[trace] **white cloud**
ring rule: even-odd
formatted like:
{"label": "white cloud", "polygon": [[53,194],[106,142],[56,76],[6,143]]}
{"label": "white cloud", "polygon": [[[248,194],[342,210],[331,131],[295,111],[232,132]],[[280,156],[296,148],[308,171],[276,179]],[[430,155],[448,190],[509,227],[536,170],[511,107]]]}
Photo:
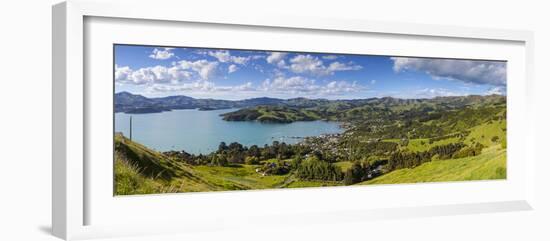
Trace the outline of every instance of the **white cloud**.
{"label": "white cloud", "polygon": [[266,57],[266,61],[270,64],[273,64],[282,69],[284,68],[288,68],[286,65],[285,57],[289,54],[288,53],[278,52],[272,52]]}
{"label": "white cloud", "polygon": [[189,69],[193,70],[198,73],[200,77],[204,80],[206,80],[210,79],[217,74],[217,72],[218,62],[211,62],[206,60],[202,60],[192,61],[183,60],[178,62],[176,66],[178,66],[182,68],[183,69]]}
{"label": "white cloud", "polygon": [[279,52],[271,52],[269,56],[266,59],[267,62],[271,64],[275,64],[282,60],[288,55],[287,53]]}
{"label": "white cloud", "polygon": [[506,86],[506,63],[503,62],[489,61],[458,60],[446,59],[413,58],[398,57],[391,58],[394,62],[393,68],[395,72],[399,72],[407,70],[411,70],[424,72],[436,79],[439,78],[456,80],[466,82],[464,83],[487,84],[501,86]]}
{"label": "white cloud", "polygon": [[315,80],[306,78],[299,76],[295,76],[287,78],[280,76],[272,80],[268,79],[264,81],[259,89],[260,90],[272,93],[297,94],[302,94],[308,96],[314,96],[316,97],[326,95],[332,95],[356,92],[367,90],[363,86],[357,85],[357,82],[350,83],[346,81],[332,81],[327,84],[318,84]]}
{"label": "white cloud", "polygon": [[322,75],[327,75],[326,69],[324,66],[322,61],[317,58],[310,55],[298,55],[296,56],[290,60],[291,64],[290,67],[291,71],[295,72],[296,73],[309,73],[315,75],[321,76]]}
{"label": "white cloud", "polygon": [[365,89],[364,87],[360,86],[355,82],[351,83],[344,81],[333,81],[326,85],[327,86],[323,89],[322,93],[327,94],[337,94],[346,93],[357,92]]}
{"label": "white cloud", "polygon": [[265,80],[262,84],[263,89],[267,91],[288,91],[296,93],[297,92],[307,92],[315,89],[319,86],[314,85],[315,81],[303,77],[297,76],[286,78],[281,76],[271,80]]}
{"label": "white cloud", "polygon": [[455,92],[442,88],[427,88],[416,91],[414,98],[432,98],[440,96],[462,96],[466,95],[465,93],[461,93]]}
{"label": "white cloud", "polygon": [[131,81],[130,78],[131,75],[133,71],[130,67],[126,66],[120,67],[117,65],[115,65],[115,82],[124,83],[122,82],[127,82]]}
{"label": "white cloud", "polygon": [[171,51],[175,48],[164,48],[164,50],[159,49],[155,48],[152,53],[148,56],[151,58],[160,60],[164,60],[172,58],[172,57],[176,55]]}
{"label": "white cloud", "polygon": [[374,79],[373,78],[370,82],[371,86],[372,85],[376,84],[377,81]]}
{"label": "white cloud", "polygon": [[169,67],[159,66],[141,68],[137,70],[133,70],[127,66],[121,67],[115,66],[115,82],[123,84],[130,84],[141,85],[145,84],[166,83],[178,83],[178,82],[190,79],[192,77],[192,73],[176,66]]}
{"label": "white cloud", "polygon": [[331,75],[335,73],[333,72],[339,71],[358,70],[363,68],[350,62],[347,64],[339,62],[335,62],[331,63],[328,67],[324,65],[322,61],[318,58],[308,54],[309,55],[298,55],[290,60],[290,70],[295,73],[306,74],[310,74],[316,76],[322,76]]}
{"label": "white cloud", "polygon": [[149,89],[150,92],[173,92],[190,91],[194,91],[207,92],[212,91],[215,89],[215,85],[213,82],[202,80],[198,80],[200,81],[189,82],[191,83],[185,83],[178,85],[161,85],[159,84],[150,86]]}
{"label": "white cloud", "polygon": [[115,68],[115,81],[120,84],[130,84],[139,85],[150,84],[148,85],[157,84],[165,84],[167,83],[176,84],[180,82],[188,81],[199,78],[203,80],[207,80],[213,77],[216,73],[218,62],[211,62],[204,60],[190,61],[182,60],[169,67],[159,65],[150,67],[146,67],[134,70],[127,66],[120,67],[116,65]]}
{"label": "white cloud", "polygon": [[266,58],[266,56],[262,55],[254,55],[249,57],[251,57],[251,59],[256,60]]}
{"label": "white cloud", "polygon": [[228,68],[228,73],[232,73],[238,70],[239,69],[235,64],[231,64]]}
{"label": "white cloud", "polygon": [[338,56],[334,55],[326,55],[321,57],[324,59],[329,60],[334,60],[338,58]]}
{"label": "white cloud", "polygon": [[256,91],[256,89],[253,85],[252,82],[247,82],[247,83],[240,85],[232,87],[231,90],[238,91]]}
{"label": "white cloud", "polygon": [[245,65],[250,59],[250,57],[235,56],[231,55],[229,51],[227,50],[220,50],[216,51],[209,51],[208,54],[209,55],[215,58],[220,62],[225,63],[234,63],[242,65]]}
{"label": "white cloud", "polygon": [[182,83],[177,85],[155,84],[148,87],[148,92],[152,93],[183,92],[198,94],[212,93],[210,94],[225,92],[239,92],[256,91],[256,89],[250,81],[246,83],[241,85],[231,86],[217,86],[214,82],[203,80],[192,81],[194,82]]}
{"label": "white cloud", "polygon": [[491,88],[485,92],[485,95],[506,95],[506,88],[502,86],[496,86],[498,87]]}
{"label": "white cloud", "polygon": [[351,63],[346,64],[338,62],[333,62],[328,66],[327,71],[332,72],[339,71],[358,70],[362,69],[362,67],[358,65],[354,65],[354,64],[350,62]]}

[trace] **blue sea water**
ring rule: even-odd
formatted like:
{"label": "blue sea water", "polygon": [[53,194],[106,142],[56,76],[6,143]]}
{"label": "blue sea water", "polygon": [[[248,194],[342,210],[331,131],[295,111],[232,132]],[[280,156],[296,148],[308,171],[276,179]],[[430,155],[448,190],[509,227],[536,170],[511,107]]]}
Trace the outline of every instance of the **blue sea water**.
{"label": "blue sea water", "polygon": [[236,110],[234,109],[204,111],[193,110],[175,110],[167,112],[143,114],[137,114],[115,113],[115,132],[122,132],[125,136],[129,136],[129,120],[132,115],[132,134],[133,140],[159,151],[180,150],[195,154],[206,154],[216,150],[220,142],[238,142],[246,146],[270,144],[274,141],[278,141],[293,144],[299,142],[303,137],[316,136],[323,134],[341,133],[343,130],[337,122],[317,121],[303,121],[284,124],[276,123],[262,123],[255,121],[224,121],[220,114]]}

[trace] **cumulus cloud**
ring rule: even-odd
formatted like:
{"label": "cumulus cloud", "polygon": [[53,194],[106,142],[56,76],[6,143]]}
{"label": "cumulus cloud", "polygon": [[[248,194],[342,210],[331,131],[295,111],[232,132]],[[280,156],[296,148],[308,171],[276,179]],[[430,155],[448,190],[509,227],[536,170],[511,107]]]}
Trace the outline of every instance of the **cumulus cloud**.
{"label": "cumulus cloud", "polygon": [[119,67],[115,65],[115,82],[123,84],[130,84],[141,85],[145,84],[166,83],[176,83],[181,81],[190,79],[192,77],[192,73],[183,69],[178,66],[167,67],[161,66],[157,66],[151,67],[141,68],[137,70],[133,70],[127,66]]}
{"label": "cumulus cloud", "polygon": [[219,62],[224,63],[233,63],[241,65],[245,65],[250,59],[250,57],[235,56],[231,55],[229,51],[227,50],[220,50],[216,51],[209,51],[208,54],[209,55],[217,59]]}
{"label": "cumulus cloud", "polygon": [[228,73],[232,73],[238,70],[238,68],[235,64],[231,64],[228,68]]}
{"label": "cumulus cloud", "polygon": [[231,86],[220,86],[210,81],[200,80],[175,85],[155,84],[148,87],[148,92],[155,93],[162,92],[160,93],[175,92],[182,92],[205,93],[235,92],[238,91],[240,92],[255,91],[257,90],[250,81],[246,83],[241,85]]}
{"label": "cumulus cloud", "polygon": [[217,74],[217,72],[218,62],[211,62],[206,60],[202,60],[192,61],[183,60],[178,62],[176,66],[182,67],[180,68],[185,69],[190,69],[198,73],[198,74],[202,79],[207,80],[211,78]]}
{"label": "cumulus cloud", "polygon": [[298,76],[287,78],[280,76],[272,80],[268,79],[262,83],[263,90],[268,91],[288,91],[296,93],[299,92],[308,92],[317,88],[314,84],[315,81],[313,80]]}
{"label": "cumulus cloud", "polygon": [[151,54],[148,56],[151,58],[160,60],[164,60],[169,59],[175,56],[175,54],[171,51],[175,48],[164,48],[164,50],[156,48],[155,48]]}
{"label": "cumulus cloud", "polygon": [[506,86],[506,62],[488,61],[459,60],[447,59],[413,58],[399,57],[390,58],[394,61],[393,70],[396,72],[410,70],[423,72],[435,78],[458,80],[467,83],[482,84],[486,84],[498,86]]}
{"label": "cumulus cloud", "polygon": [[197,91],[206,92],[213,91],[215,88],[215,84],[212,82],[204,80],[197,80],[199,81],[195,81],[187,83],[183,83],[179,85],[163,85],[157,84],[150,86],[149,91],[152,92],[169,92],[192,91]]}
{"label": "cumulus cloud", "polygon": [[277,67],[282,68],[286,68],[286,63],[285,58],[288,54],[289,53],[277,52],[272,52],[266,57],[266,61],[270,64],[276,65]]}
{"label": "cumulus cloud", "polygon": [[321,57],[324,59],[329,60],[334,60],[338,58],[338,56],[336,55],[326,55]]}
{"label": "cumulus cloud", "polygon": [[363,86],[358,85],[356,82],[350,83],[346,81],[331,81],[326,84],[318,84],[315,80],[299,76],[295,76],[287,78],[283,76],[279,76],[274,79],[266,79],[258,89],[269,92],[282,93],[303,94],[307,96],[332,95],[355,92],[366,90]]}
{"label": "cumulus cloud", "polygon": [[290,70],[295,73],[306,74],[310,74],[316,76],[320,76],[333,75],[335,71],[339,71],[358,70],[363,68],[350,62],[348,63],[334,62],[327,66],[318,58],[308,54],[309,55],[298,55],[290,59]]}
{"label": "cumulus cloud", "polygon": [[134,70],[127,66],[120,67],[116,64],[115,69],[115,81],[120,84],[132,84],[136,85],[153,84],[163,84],[170,83],[175,84],[183,81],[187,81],[198,78],[205,80],[212,78],[216,73],[218,62],[210,62],[205,60],[189,61],[183,60],[172,64],[174,65],[168,67],[159,65],[150,67],[146,67]]}
{"label": "cumulus cloud", "polygon": [[360,86],[355,82],[350,83],[346,81],[332,81],[326,85],[322,92],[324,94],[335,94],[348,93],[357,92],[365,89],[364,87]]}
{"label": "cumulus cloud", "polygon": [[256,91],[256,89],[253,85],[252,82],[248,82],[244,84],[231,87],[230,91]]}
{"label": "cumulus cloud", "polygon": [[354,70],[358,70],[362,69],[362,67],[358,65],[354,65],[354,64],[350,62],[351,63],[346,64],[338,62],[333,62],[328,66],[327,71],[329,71],[331,73],[337,71],[343,71]]}
{"label": "cumulus cloud", "polygon": [[442,88],[427,88],[416,91],[416,92],[414,97],[419,98],[432,98],[440,96],[462,96],[466,95],[465,93],[461,93],[455,92]]}
{"label": "cumulus cloud", "polygon": [[485,93],[487,95],[506,95],[506,88],[502,86],[499,86],[488,89]]}
{"label": "cumulus cloud", "polygon": [[288,55],[287,53],[279,52],[271,52],[266,59],[267,62],[271,64],[277,63],[282,60]]}

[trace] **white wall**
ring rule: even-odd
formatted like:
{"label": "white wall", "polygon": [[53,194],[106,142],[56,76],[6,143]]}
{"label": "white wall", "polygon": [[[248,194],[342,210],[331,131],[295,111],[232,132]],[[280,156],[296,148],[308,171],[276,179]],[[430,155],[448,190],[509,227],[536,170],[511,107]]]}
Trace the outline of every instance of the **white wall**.
{"label": "white wall", "polygon": [[[290,229],[240,230],[223,233],[206,233],[173,237],[149,237],[120,239],[116,240],[180,240],[184,238],[195,240],[230,240],[234,239],[253,240],[343,240],[347,239],[368,240],[380,239],[433,240],[549,240],[548,224],[550,217],[550,198],[549,191],[550,177],[545,170],[550,170],[550,166],[542,154],[549,142],[546,136],[550,136],[548,121],[550,108],[547,93],[550,85],[546,72],[549,61],[545,58],[550,52],[550,24],[550,16],[545,1],[515,1],[508,4],[501,0],[473,1],[467,0],[453,1],[427,0],[371,1],[352,1],[348,0],[300,2],[296,0],[249,1],[203,1],[206,7],[200,10],[210,14],[242,14],[260,9],[293,15],[337,17],[483,27],[525,29],[535,31],[535,70],[538,114],[537,118],[539,162],[537,180],[537,196],[536,211],[528,212],[472,215],[344,224],[327,226],[306,225]],[[59,1],[45,0],[4,1],[0,9],[0,103],[2,113],[0,117],[0,240],[57,240],[49,234],[51,197],[51,140],[51,56],[51,15],[50,6]]]}

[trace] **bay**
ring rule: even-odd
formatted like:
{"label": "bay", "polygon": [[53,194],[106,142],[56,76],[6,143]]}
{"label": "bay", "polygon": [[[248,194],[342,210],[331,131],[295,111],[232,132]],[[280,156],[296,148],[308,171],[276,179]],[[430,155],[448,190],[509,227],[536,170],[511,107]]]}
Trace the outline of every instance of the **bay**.
{"label": "bay", "polygon": [[132,139],[148,147],[159,151],[178,150],[184,150],[189,153],[196,154],[207,154],[217,149],[221,141],[228,143],[237,142],[245,146],[270,144],[274,141],[284,142],[288,144],[293,144],[301,141],[303,137],[316,136],[323,134],[340,133],[344,131],[337,122],[319,121],[304,121],[289,123],[263,123],[255,121],[224,121],[220,115],[237,109],[202,111],[191,109],[187,110],[176,110],[158,113],[138,114],[115,113],[115,132],[122,132],[125,136],[129,137],[129,120],[132,115]]}

